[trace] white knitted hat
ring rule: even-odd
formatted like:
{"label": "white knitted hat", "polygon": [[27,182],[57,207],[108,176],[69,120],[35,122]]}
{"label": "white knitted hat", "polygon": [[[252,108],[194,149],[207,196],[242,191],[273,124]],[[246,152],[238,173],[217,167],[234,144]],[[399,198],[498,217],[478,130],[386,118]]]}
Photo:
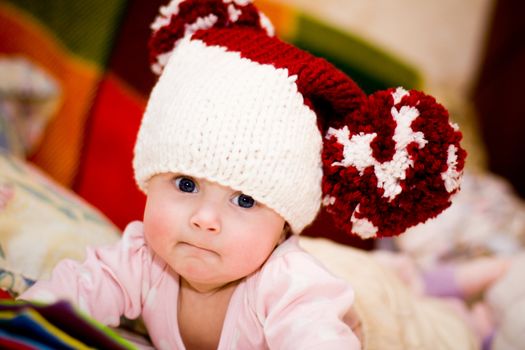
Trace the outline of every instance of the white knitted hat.
{"label": "white knitted hat", "polygon": [[450,195],[457,190],[465,154],[459,145],[461,135],[449,121],[447,111],[430,97],[416,91],[388,90],[367,97],[352,80],[327,62],[274,38],[270,22],[249,1],[215,0],[175,0],[160,10],[161,14],[152,25],[153,35],[150,44],[152,68],[160,77],[150,96],[138,135],[133,163],[137,184],[147,193],[147,180],[157,173],[178,172],[210,180],[243,192],[273,209],[289,223],[293,232],[298,233],[316,217],[322,201],[347,231],[365,237],[400,234],[408,227],[436,215],[450,204]]}

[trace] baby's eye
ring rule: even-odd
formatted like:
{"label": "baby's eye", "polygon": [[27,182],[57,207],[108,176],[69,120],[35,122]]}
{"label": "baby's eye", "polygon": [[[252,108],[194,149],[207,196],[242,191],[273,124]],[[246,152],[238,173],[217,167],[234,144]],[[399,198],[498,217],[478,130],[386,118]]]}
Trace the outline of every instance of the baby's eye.
{"label": "baby's eye", "polygon": [[175,179],[175,184],[180,191],[185,192],[192,193],[197,192],[197,187],[195,183],[191,178],[180,176]]}
{"label": "baby's eye", "polygon": [[243,208],[251,208],[256,205],[256,201],[251,197],[243,194],[239,194],[234,197],[232,201],[233,201],[233,203]]}

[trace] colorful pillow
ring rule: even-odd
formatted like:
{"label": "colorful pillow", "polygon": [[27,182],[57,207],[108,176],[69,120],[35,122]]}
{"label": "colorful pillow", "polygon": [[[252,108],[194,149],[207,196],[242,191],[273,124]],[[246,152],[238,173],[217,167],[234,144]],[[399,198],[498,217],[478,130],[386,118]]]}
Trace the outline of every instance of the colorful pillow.
{"label": "colorful pillow", "polygon": [[23,157],[33,152],[40,142],[45,128],[60,104],[61,95],[60,87],[54,78],[48,74],[36,63],[22,56],[0,55],[0,104],[0,148],[6,149],[13,154]]}
{"label": "colorful pillow", "polygon": [[62,188],[35,167],[26,162],[0,150],[0,288],[9,290],[12,295],[16,296],[30,286],[33,280],[47,277],[57,262],[65,258],[83,260],[87,245],[100,245],[115,242],[120,236],[118,229],[99,212],[68,190]]}

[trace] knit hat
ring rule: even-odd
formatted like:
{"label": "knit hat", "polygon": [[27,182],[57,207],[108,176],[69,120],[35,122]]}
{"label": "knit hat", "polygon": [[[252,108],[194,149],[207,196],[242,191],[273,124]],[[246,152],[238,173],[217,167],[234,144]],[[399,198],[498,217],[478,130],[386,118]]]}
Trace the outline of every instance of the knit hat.
{"label": "knit hat", "polygon": [[160,10],[160,14],[152,25],[153,34],[150,43],[150,59],[153,71],[160,75],[149,99],[136,142],[133,165],[137,184],[147,194],[147,180],[157,173],[174,172],[207,179],[242,192],[273,209],[287,221],[294,233],[299,233],[314,220],[322,203],[334,216],[335,222],[349,233],[365,238],[398,235],[409,227],[433,217],[450,205],[450,196],[458,190],[460,177],[464,164],[465,152],[459,145],[461,134],[455,125],[449,122],[447,110],[431,97],[419,92],[400,88],[381,91],[368,96],[347,76],[329,63],[276,38],[269,20],[248,0],[174,0]]}

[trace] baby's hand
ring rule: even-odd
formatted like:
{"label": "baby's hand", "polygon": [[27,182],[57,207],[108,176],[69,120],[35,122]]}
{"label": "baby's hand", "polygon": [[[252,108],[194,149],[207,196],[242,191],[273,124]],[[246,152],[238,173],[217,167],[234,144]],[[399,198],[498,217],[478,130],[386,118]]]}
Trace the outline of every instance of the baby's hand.
{"label": "baby's hand", "polygon": [[459,288],[467,299],[484,292],[502,276],[506,273],[510,266],[511,262],[511,258],[495,257],[485,257],[458,264],[455,274],[455,278]]}
{"label": "baby's hand", "polygon": [[345,315],[344,318],[344,322],[351,327],[351,328],[353,332],[357,337],[362,344],[363,342],[363,337],[362,322],[354,308],[353,306]]}

